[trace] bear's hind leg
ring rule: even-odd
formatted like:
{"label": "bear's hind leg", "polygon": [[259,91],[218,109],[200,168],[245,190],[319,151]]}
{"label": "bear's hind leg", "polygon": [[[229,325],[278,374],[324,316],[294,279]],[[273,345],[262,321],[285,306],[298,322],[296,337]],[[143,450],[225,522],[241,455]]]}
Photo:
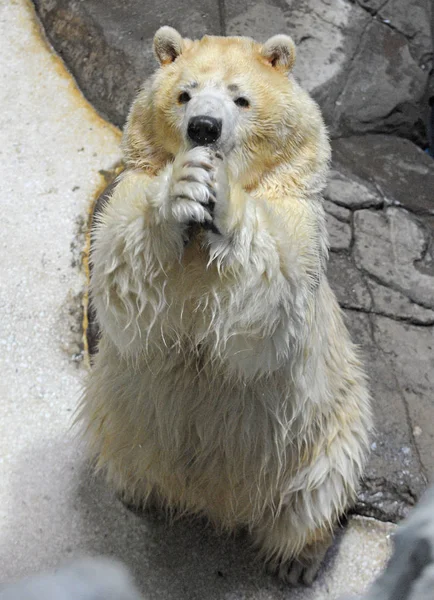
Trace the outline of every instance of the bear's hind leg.
{"label": "bear's hind leg", "polygon": [[307,585],[311,585],[315,579],[322,564],[328,550],[332,543],[332,534],[329,530],[319,529],[312,535],[315,539],[306,545],[298,556],[290,561],[282,562],[279,566],[278,574],[279,578],[293,585],[302,584]]}
{"label": "bear's hind leg", "polygon": [[259,548],[260,554],[265,560],[268,570],[277,574],[279,578],[293,585],[300,584],[310,585],[314,580],[326,554],[332,542],[333,536],[332,528],[326,524],[310,528],[308,522],[303,522],[301,515],[297,515],[293,505],[284,507],[278,516],[266,518],[254,531],[256,544]]}
{"label": "bear's hind leg", "polygon": [[[291,583],[304,583],[308,584],[312,582],[332,541],[334,528],[355,497],[360,473],[360,463],[355,459],[357,452],[350,459],[345,453],[345,444],[329,448],[329,457],[321,456],[312,464],[298,472],[282,494],[279,509],[270,507],[253,530],[260,553],[281,578]],[[334,449],[337,453],[332,462],[329,461]]]}
{"label": "bear's hind leg", "polygon": [[164,510],[164,503],[154,489],[149,490],[147,484],[143,483],[142,490],[138,489],[136,494],[132,495],[125,490],[118,490],[116,496],[128,510],[136,514],[151,513],[156,513]]}

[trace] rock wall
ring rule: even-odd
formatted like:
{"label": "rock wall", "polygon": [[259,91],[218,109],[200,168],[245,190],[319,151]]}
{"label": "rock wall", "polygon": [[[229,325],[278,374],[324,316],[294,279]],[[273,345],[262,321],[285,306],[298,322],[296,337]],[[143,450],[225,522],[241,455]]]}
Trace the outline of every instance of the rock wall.
{"label": "rock wall", "polygon": [[123,125],[131,100],[142,82],[155,68],[152,52],[152,40],[155,30],[162,24],[174,25],[184,36],[199,37],[204,34],[247,35],[263,41],[277,32],[289,32],[298,46],[296,74],[300,81],[320,103],[332,136],[339,137],[369,132],[391,133],[406,137],[424,145],[426,141],[426,125],[428,117],[428,80],[432,69],[431,0],[295,0],[232,0],[206,1],[168,0],[164,3],[148,0],[33,0],[50,40],[70,68],[83,91],[100,112],[118,126]]}

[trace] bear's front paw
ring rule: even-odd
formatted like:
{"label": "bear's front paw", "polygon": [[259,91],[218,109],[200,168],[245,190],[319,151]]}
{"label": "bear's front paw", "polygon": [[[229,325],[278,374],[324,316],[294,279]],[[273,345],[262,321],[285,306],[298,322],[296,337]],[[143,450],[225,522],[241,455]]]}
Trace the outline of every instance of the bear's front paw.
{"label": "bear's front paw", "polygon": [[208,228],[213,228],[214,210],[216,200],[215,181],[216,169],[214,153],[208,148],[202,147],[196,147],[177,157],[174,163],[169,191],[169,199],[170,211],[175,220],[183,224],[201,223]]}

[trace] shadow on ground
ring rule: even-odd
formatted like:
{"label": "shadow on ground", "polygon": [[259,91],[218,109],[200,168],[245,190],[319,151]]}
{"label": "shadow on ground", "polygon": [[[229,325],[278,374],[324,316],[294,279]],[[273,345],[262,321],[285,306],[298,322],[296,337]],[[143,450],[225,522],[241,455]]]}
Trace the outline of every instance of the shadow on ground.
{"label": "shadow on ground", "polygon": [[[164,515],[155,509],[140,515],[125,507],[105,485],[101,479],[93,476],[71,439],[66,437],[32,449],[19,457],[8,492],[10,511],[0,548],[0,563],[7,564],[10,570],[5,579],[15,578],[57,566],[69,559],[84,555],[108,555],[119,559],[130,568],[146,599],[187,600],[284,599],[316,599],[320,589],[327,589],[327,575],[336,558],[341,534],[329,555],[326,568],[321,572],[314,588],[292,589],[271,575],[266,574],[251,548],[249,536],[244,532],[232,537],[220,536],[205,521],[184,519],[169,523]],[[22,556],[32,557],[30,561],[22,564]]]}

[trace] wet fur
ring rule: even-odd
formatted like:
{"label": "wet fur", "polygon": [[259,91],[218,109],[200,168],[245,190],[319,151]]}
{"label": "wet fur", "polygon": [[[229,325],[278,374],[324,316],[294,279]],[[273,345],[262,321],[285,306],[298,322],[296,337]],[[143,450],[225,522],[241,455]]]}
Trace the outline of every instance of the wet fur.
{"label": "wet fur", "polygon": [[[287,579],[311,581],[327,546],[336,522],[354,498],[365,461],[371,418],[365,375],[344,324],[342,314],[326,278],[327,238],[321,192],[325,184],[330,153],[326,131],[317,106],[292,78],[293,46],[288,44],[281,60],[276,60],[282,36],[265,47],[245,38],[206,38],[196,42],[178,39],[174,33],[169,43],[159,39],[156,46],[163,66],[134,102],[125,131],[124,148],[127,167],[100,218],[93,237],[91,293],[103,334],[80,411],[92,455],[111,483],[130,501],[140,505],[150,501],[205,516],[227,530],[248,526],[263,556]],[[225,87],[234,81],[252,97],[251,113],[235,113],[234,147],[221,157],[206,148],[189,149],[183,136],[177,93],[183,78]]]}

